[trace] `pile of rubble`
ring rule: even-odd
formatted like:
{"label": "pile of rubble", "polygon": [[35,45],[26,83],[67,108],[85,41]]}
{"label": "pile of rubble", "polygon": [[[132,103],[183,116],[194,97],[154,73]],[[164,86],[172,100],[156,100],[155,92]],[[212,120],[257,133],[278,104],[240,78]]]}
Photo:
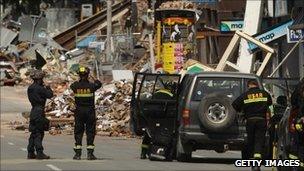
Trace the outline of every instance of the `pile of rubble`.
{"label": "pile of rubble", "polygon": [[139,0],[141,1],[137,1],[137,10],[138,16],[142,16],[142,15],[146,14],[148,7],[148,1],[146,0]]}
{"label": "pile of rubble", "polygon": [[[95,93],[95,98],[97,122],[97,134],[100,135],[115,136],[128,135],[129,133],[130,105],[132,89],[132,84],[128,82],[124,81],[120,81],[110,84],[106,85]],[[67,134],[71,134],[73,129],[74,119],[74,114],[75,108],[74,99],[72,95],[72,91],[70,89],[66,89],[62,94],[53,98],[47,103],[46,108],[46,116],[51,122],[51,127],[50,134],[58,134],[64,132]]]}
{"label": "pile of rubble", "polygon": [[[35,38],[30,40],[26,37],[21,40],[22,35],[21,22],[13,27],[9,26],[8,22],[1,20],[1,33],[0,56],[0,86],[5,85],[13,86],[16,85],[27,86],[33,82],[28,75],[35,68],[41,68],[48,73],[44,80],[45,84],[50,86],[55,95],[46,105],[46,116],[50,119],[51,123],[50,133],[54,135],[57,134],[72,134],[73,130],[75,105],[73,95],[68,86],[79,78],[74,70],[81,65],[89,67],[94,72],[97,70],[96,51],[88,48],[75,49],[68,51],[62,47],[50,37],[48,31],[42,41]],[[95,93],[97,124],[97,132],[101,135],[117,136],[129,134],[130,104],[132,88],[132,84],[127,81],[117,81],[113,82],[107,77],[108,71],[103,71],[107,74],[103,75],[104,80],[100,80],[108,83]],[[122,68],[125,69],[135,72],[148,70],[151,67],[148,65],[149,57],[146,48],[141,48],[145,51],[144,55],[140,55]],[[28,120],[24,122],[18,122],[12,121],[10,124],[13,129],[24,130],[28,130],[28,122],[29,114],[23,115]],[[148,7],[148,0],[137,1],[139,16],[146,15]],[[101,61],[105,55],[100,55]],[[148,44],[146,41],[142,44]]]}
{"label": "pile of rubble", "polygon": [[192,10],[196,9],[196,8],[195,4],[189,1],[167,1],[169,2],[165,2],[160,5],[159,9],[194,9]]}
{"label": "pile of rubble", "polygon": [[96,102],[97,110],[96,108],[97,120],[97,131],[102,135],[118,136],[122,135],[129,134],[130,106],[131,97],[132,89],[132,84],[128,82],[124,81],[116,82],[114,84],[110,84],[104,87],[101,91],[96,93],[97,95]]}
{"label": "pile of rubble", "polygon": [[[97,135],[108,136],[127,136],[131,135],[129,127],[130,113],[130,105],[132,89],[132,83],[125,81],[117,81],[110,84],[105,85],[100,89],[95,92],[95,102],[97,121],[96,127]],[[50,128],[49,132],[51,135],[62,134],[66,134],[68,135],[73,134],[74,124],[74,112],[76,108],[75,106],[73,94],[70,89],[65,89],[65,91],[59,95],[54,97],[47,102],[45,110],[46,117],[50,120]],[[23,112],[22,115],[27,121],[11,121],[9,124],[12,129],[20,130],[24,130],[28,131],[29,117],[29,112]]]}

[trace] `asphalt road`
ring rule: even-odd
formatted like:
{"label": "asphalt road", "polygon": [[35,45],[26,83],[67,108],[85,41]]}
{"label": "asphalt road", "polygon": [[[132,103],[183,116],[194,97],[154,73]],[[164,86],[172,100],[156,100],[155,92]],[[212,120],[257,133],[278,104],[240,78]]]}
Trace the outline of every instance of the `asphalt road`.
{"label": "asphalt road", "polygon": [[27,95],[26,89],[27,88],[18,86],[19,87],[0,87],[0,96],[1,94],[0,108],[1,114],[8,114],[19,113],[25,111],[30,111],[30,104],[28,100],[26,95]]}
{"label": "asphalt road", "polygon": [[[72,160],[74,154],[73,150],[74,140],[72,135],[57,135],[53,136],[46,133],[44,141],[45,152],[51,156],[51,160],[26,160],[27,151],[26,153],[27,140],[30,134],[23,131],[10,130],[5,124],[9,118],[15,119],[20,112],[29,110],[29,105],[26,98],[24,88],[1,88],[1,170],[53,170],[57,171],[66,170],[205,170],[211,171],[220,170],[225,171],[246,170],[250,170],[250,168],[236,168],[234,165],[234,161],[241,158],[240,152],[228,152],[220,154],[210,151],[199,151],[193,153],[193,159],[189,162],[185,163],[176,161],[170,162],[159,162],[139,159],[140,148],[140,139],[119,137],[105,137],[97,136],[95,140],[96,149],[95,150],[95,155],[100,159],[95,161],[90,161],[86,160],[86,151],[84,148],[81,162]],[[267,170],[271,170],[271,168],[267,168]]]}
{"label": "asphalt road", "polygon": [[223,154],[219,154],[209,151],[204,151],[194,154],[194,158],[190,163],[172,162],[159,162],[139,159],[139,155],[140,139],[101,137],[96,137],[95,144],[96,146],[95,153],[99,160],[95,161],[90,161],[86,160],[86,151],[84,150],[81,162],[72,160],[73,154],[73,135],[58,135],[54,136],[50,135],[46,135],[44,142],[45,152],[50,155],[52,159],[39,161],[37,160],[26,160],[26,147],[29,134],[22,131],[2,130],[1,133],[1,170],[210,170],[243,170],[235,168],[233,164],[236,159],[241,155],[237,152],[231,152]]}

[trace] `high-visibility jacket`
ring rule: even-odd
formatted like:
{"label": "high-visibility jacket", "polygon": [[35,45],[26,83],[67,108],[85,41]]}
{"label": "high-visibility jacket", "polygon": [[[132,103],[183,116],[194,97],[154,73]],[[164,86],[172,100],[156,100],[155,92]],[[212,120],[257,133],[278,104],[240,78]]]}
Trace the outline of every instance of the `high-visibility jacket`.
{"label": "high-visibility jacket", "polygon": [[245,115],[246,118],[257,117],[261,117],[266,118],[266,114],[269,108],[272,104],[272,100],[270,94],[264,90],[259,89],[261,88],[255,87],[257,88],[252,88],[247,91],[240,96],[233,102],[232,106],[238,111],[244,111]]}
{"label": "high-visibility jacket", "polygon": [[94,92],[102,86],[101,82],[98,80],[94,81],[94,83],[90,82],[87,80],[79,80],[81,81],[77,81],[71,84],[70,88],[72,89],[74,93],[76,106],[93,106],[95,105],[94,102],[95,97]]}

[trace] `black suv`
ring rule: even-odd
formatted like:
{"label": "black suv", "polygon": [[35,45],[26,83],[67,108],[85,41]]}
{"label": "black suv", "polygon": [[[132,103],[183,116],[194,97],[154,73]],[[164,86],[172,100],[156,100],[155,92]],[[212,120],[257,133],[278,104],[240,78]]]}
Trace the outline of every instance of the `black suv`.
{"label": "black suv", "polygon": [[[263,87],[260,80],[256,75],[250,74],[245,74],[233,72],[204,72],[195,74],[186,74],[180,83],[180,75],[153,74],[141,73],[136,73],[133,85],[133,89],[131,105],[131,128],[138,135],[142,134],[141,128],[146,128],[151,130],[152,140],[160,129],[156,127],[165,128],[171,132],[173,148],[172,148],[178,161],[184,161],[190,159],[192,151],[200,149],[214,150],[218,152],[224,152],[228,150],[242,150],[243,157],[247,156],[244,146],[246,136],[245,121],[242,115],[235,112],[231,105],[234,99],[247,90],[246,82],[250,79],[256,79],[261,89]],[[174,93],[176,98],[168,100],[153,99],[153,94],[158,88],[162,88],[163,83],[169,81],[174,82],[178,85]]]}
{"label": "black suv", "polygon": [[237,114],[231,105],[234,99],[247,90],[247,81],[250,79],[256,79],[261,89],[263,87],[260,80],[257,75],[231,72],[204,72],[198,74],[186,75],[180,85],[180,90],[181,89],[178,108],[178,124],[179,122],[177,141],[176,154],[177,160],[188,160],[191,156],[192,151],[199,149],[214,150],[220,153],[229,150],[241,150],[244,158],[247,154],[244,147],[244,143],[246,138],[245,120],[242,114]]}

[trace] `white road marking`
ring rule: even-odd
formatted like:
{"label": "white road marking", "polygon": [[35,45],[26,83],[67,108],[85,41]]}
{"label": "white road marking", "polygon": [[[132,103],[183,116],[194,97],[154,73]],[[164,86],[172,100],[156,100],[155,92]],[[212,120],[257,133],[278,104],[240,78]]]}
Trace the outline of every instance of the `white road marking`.
{"label": "white road marking", "polygon": [[237,154],[241,154],[241,152],[237,151],[228,151],[231,153]]}
{"label": "white road marking", "polygon": [[47,164],[45,165],[55,171],[61,171],[63,170],[51,164]]}
{"label": "white road marking", "polygon": [[28,150],[25,148],[20,148],[21,150],[26,152]]}
{"label": "white road marking", "polygon": [[10,142],[8,142],[8,144],[14,146],[12,145],[16,145],[14,143]]}
{"label": "white road marking", "polygon": [[207,156],[197,155],[193,154],[192,157],[201,158],[203,158]]}

